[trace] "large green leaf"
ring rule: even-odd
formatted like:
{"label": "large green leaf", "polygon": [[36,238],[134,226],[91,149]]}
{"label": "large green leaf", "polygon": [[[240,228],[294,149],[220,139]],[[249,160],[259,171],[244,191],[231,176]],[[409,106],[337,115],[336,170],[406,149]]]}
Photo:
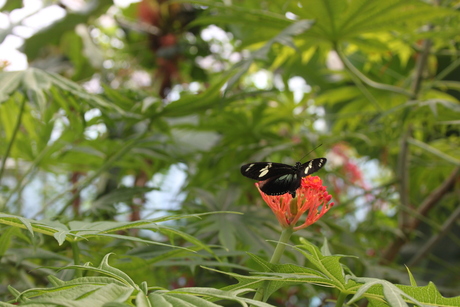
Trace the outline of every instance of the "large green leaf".
{"label": "large green leaf", "polygon": [[[4,102],[12,96],[14,92],[19,92],[26,96],[31,102],[36,105],[41,112],[44,112],[48,104],[48,100],[53,87],[61,91],[69,93],[85,102],[90,106],[97,108],[106,108],[110,109],[114,108],[123,113],[122,109],[118,109],[100,97],[89,93],[78,84],[67,79],[57,74],[34,68],[30,68],[24,71],[0,72],[0,103]],[[75,104],[73,107],[82,108],[85,104]],[[65,101],[65,94],[61,92],[57,95],[62,95]]]}
{"label": "large green leaf", "polygon": [[31,234],[35,232],[41,233],[47,235],[52,235],[58,242],[61,246],[65,241],[74,242],[83,240],[87,240],[94,237],[107,237],[131,241],[141,243],[153,244],[175,248],[175,246],[151,240],[147,240],[132,236],[117,235],[117,232],[124,230],[136,228],[137,229],[149,229],[155,231],[163,232],[168,235],[173,235],[178,236],[206,250],[212,254],[212,250],[205,244],[184,232],[165,226],[158,225],[157,223],[190,217],[196,218],[200,215],[178,216],[171,216],[149,220],[142,220],[131,222],[113,222],[107,221],[93,222],[73,221],[69,222],[68,226],[56,221],[48,221],[44,220],[38,221],[12,215],[4,214],[0,214],[0,223],[25,229],[28,229]]}
{"label": "large green leaf", "polygon": [[149,299],[153,306],[157,306],[156,301],[159,302],[158,306],[210,306],[220,306],[209,302],[204,302],[203,299],[196,298],[201,296],[209,299],[229,301],[237,302],[241,305],[245,306],[246,304],[250,304],[252,306],[269,307],[273,305],[251,299],[245,298],[243,295],[252,290],[250,289],[243,289],[228,291],[211,288],[188,287],[186,288],[177,289],[170,291],[157,291],[150,294]]}
{"label": "large green leaf", "polygon": [[33,289],[23,292],[18,299],[21,305],[28,306],[73,306],[77,307],[98,306],[107,302],[123,302],[127,300],[133,291],[133,289],[128,287],[120,286],[114,283],[104,284],[101,285],[99,282],[84,281],[77,285],[66,285],[44,289]]}
{"label": "large green leaf", "polygon": [[438,7],[432,6],[416,0],[407,1],[403,0],[378,1],[368,0],[355,0],[346,2],[341,0],[311,1],[306,0],[304,1],[294,1],[290,3],[289,9],[301,18],[316,20],[316,24],[306,35],[319,39],[324,39],[333,42],[343,41],[364,33],[389,31],[398,30],[407,31],[410,29],[414,29],[426,23],[427,20],[455,14],[454,12]]}

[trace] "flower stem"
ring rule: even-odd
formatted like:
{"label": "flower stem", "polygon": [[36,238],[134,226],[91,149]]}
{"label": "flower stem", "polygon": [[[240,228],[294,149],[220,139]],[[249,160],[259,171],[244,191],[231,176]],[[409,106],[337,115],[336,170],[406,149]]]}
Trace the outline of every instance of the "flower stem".
{"label": "flower stem", "polygon": [[273,264],[278,264],[282,256],[285,249],[287,243],[288,243],[291,236],[293,232],[293,228],[289,227],[284,229],[283,230],[274,252],[271,258],[270,263]]}
{"label": "flower stem", "polygon": [[[283,230],[274,252],[271,258],[270,263],[273,264],[278,264],[284,252],[287,243],[288,243],[291,236],[294,231],[295,230],[291,227],[283,229]],[[264,294],[269,285],[269,281],[264,281],[260,287],[257,290],[255,294],[253,299],[255,300],[262,301],[266,301],[264,298]]]}

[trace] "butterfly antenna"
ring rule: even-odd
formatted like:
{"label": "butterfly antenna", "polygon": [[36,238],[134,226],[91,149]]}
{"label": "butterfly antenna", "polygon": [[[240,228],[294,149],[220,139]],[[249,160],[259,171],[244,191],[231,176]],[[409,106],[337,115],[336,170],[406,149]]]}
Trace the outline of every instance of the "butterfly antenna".
{"label": "butterfly antenna", "polygon": [[317,146],[302,157],[299,161],[301,161],[312,152],[314,151],[321,146],[323,145],[321,144],[320,144]]}

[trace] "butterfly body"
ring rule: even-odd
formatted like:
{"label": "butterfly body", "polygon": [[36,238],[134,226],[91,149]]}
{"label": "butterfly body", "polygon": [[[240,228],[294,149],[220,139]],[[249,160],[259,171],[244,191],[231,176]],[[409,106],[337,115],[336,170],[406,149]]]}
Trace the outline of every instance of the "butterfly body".
{"label": "butterfly body", "polygon": [[324,158],[318,158],[302,163],[298,162],[293,166],[281,163],[267,162],[257,162],[246,164],[241,167],[241,174],[247,177],[259,181],[259,187],[261,191],[268,195],[281,195],[289,192],[295,198],[296,191],[300,186],[302,177],[305,177],[317,171],[323,167],[328,159]]}

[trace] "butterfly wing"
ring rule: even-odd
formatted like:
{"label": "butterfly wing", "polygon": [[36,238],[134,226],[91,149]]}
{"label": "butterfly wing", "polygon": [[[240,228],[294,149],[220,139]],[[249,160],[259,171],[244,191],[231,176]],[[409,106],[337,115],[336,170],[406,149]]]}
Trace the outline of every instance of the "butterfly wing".
{"label": "butterfly wing", "polygon": [[297,173],[294,167],[286,164],[269,162],[255,162],[253,163],[246,164],[241,167],[241,171],[242,175],[255,180],[262,181],[266,180],[270,178],[277,177],[289,174]]}
{"label": "butterfly wing", "polygon": [[286,164],[269,162],[258,162],[246,164],[241,167],[241,173],[245,176],[252,179],[260,181],[259,187],[266,195],[281,195],[289,192],[294,198],[296,194],[296,190],[300,187],[302,177],[305,177],[317,171],[323,167],[328,160],[324,158],[317,158],[302,164],[298,161],[294,167]]}
{"label": "butterfly wing", "polygon": [[289,192],[295,197],[295,192],[298,187],[299,189],[300,183],[300,176],[296,173],[290,173],[284,175],[273,177],[263,181],[259,182],[259,187],[265,194],[270,195],[281,195]]}
{"label": "butterfly wing", "polygon": [[326,164],[327,160],[326,158],[316,158],[318,159],[313,159],[301,165],[299,171],[299,176],[304,177],[305,177],[317,171],[323,167]]}

